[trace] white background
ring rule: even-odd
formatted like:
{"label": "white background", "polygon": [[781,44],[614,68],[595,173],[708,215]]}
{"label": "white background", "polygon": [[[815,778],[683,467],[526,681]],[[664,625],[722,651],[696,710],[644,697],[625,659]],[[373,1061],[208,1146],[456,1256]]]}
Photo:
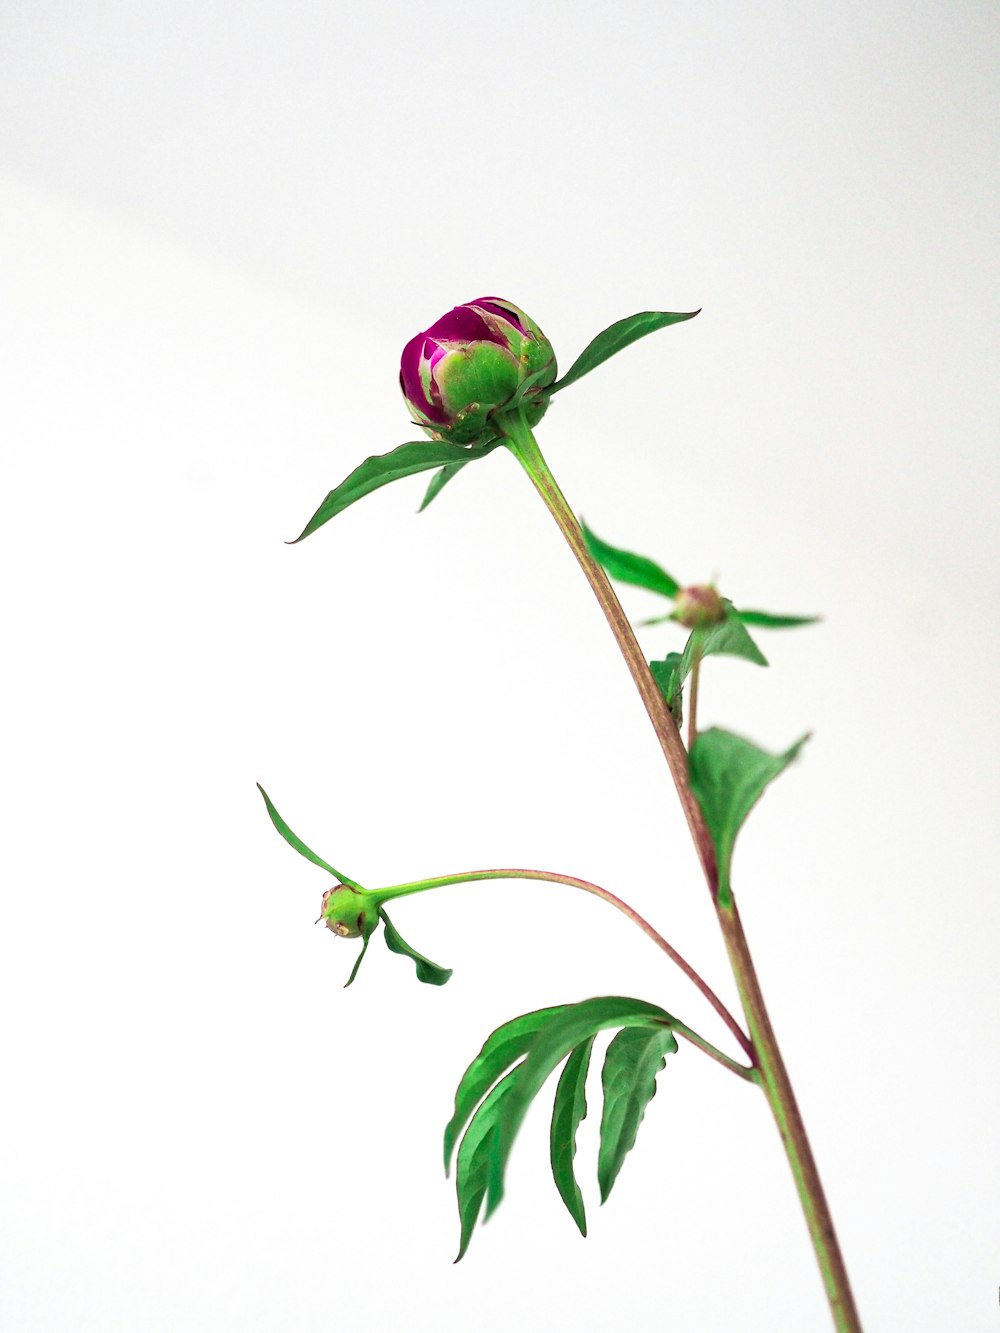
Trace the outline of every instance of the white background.
{"label": "white background", "polygon": [[[0,1327],[7,1333],[607,1330],[825,1330],[829,1320],[791,1181],[762,1098],[689,1049],[672,1058],[609,1204],[599,1211],[592,1179],[599,1087],[579,1143],[592,1235],[580,1240],[546,1176],[544,1109],[517,1142],[505,1205],[453,1269],[459,1229],[438,1146],[457,1078],[491,1027],[523,1010],[606,992],[653,999],[725,1042],[699,997],[620,916],[569,889],[496,885],[451,889],[397,907],[401,932],[456,974],[437,991],[375,941],[355,988],[341,990],[356,948],[311,925],[328,878],[285,847],[267,821],[255,780],[316,850],[370,886],[467,867],[524,863],[584,875],[635,901],[735,1004],[721,944],[658,750],[605,625],[549,518],[505,452],[469,470],[419,519],[420,478],[380,491],[297,548],[283,545],[357,461],[413,437],[395,383],[401,345],[456,302],[495,293],[525,305],[553,340],[564,369],[597,329],[636,309],[705,307],[698,319],[639,343],[554,402],[539,438],[571,501],[607,539],[649,554],[687,581],[715,576],[738,604],[824,613],[820,628],[761,638],[772,669],[718,660],[705,673],[702,715],[779,750],[809,727],[816,737],[754,815],[737,850],[736,882],[749,936],[818,1156],[867,1329],[995,1330],[1000,1279],[996,686],[997,213],[1000,19],[991,3],[409,5],[62,3],[8,3],[0,11],[0,338],[4,656]],[[650,656],[680,645],[670,627],[644,632]],[[651,595],[627,593],[636,618],[658,609]]]}

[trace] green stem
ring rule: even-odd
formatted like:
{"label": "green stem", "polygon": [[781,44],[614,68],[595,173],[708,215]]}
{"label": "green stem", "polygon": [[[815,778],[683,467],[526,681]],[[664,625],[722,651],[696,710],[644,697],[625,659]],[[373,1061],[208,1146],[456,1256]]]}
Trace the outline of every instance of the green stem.
{"label": "green stem", "polygon": [[728,1027],[746,1054],[752,1057],[751,1043],[737,1021],[716,994],[686,960],[653,926],[625,901],[599,886],[584,880],[556,872],[520,869],[492,869],[466,872],[420,880],[377,890],[376,895],[381,902],[436,888],[471,882],[505,879],[519,879],[549,882],[577,888],[594,895],[618,909],[636,925],[667,955],[694,984]]}
{"label": "green stem", "polygon": [[529,427],[517,412],[499,418],[500,429],[564,535],[600,603],[645,706],[671,772],[713,900],[752,1039],[755,1062],[791,1168],[838,1333],[861,1333],[861,1326],[832,1219],[791,1084],[765,1006],[746,937],[732,896],[720,901],[717,864],[710,835],[689,782],[686,751],[673,718],[648,668],[647,662],[604,571],[588,552],[579,523],[554,479]]}
{"label": "green stem", "polygon": [[671,1030],[684,1038],[722,1065],[742,1078],[753,1083],[760,1083],[761,1075],[758,1069],[754,1066],[747,1067],[738,1063],[713,1046],[698,1034],[676,1019],[672,1025]]}
{"label": "green stem", "polygon": [[697,737],[697,710],[701,660],[701,654],[696,649],[691,669],[688,708],[688,739],[687,746],[689,753]]}

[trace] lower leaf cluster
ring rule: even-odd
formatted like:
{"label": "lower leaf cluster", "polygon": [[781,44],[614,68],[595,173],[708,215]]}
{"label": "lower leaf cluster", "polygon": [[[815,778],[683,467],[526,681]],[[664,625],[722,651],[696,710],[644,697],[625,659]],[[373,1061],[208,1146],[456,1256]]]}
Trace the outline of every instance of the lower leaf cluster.
{"label": "lower leaf cluster", "polygon": [[565,1060],[555,1093],[550,1132],[550,1165],[556,1188],[582,1234],[586,1235],[585,1207],[574,1169],[577,1129],[587,1113],[585,1088],[595,1036],[602,1030],[620,1029],[607,1048],[602,1073],[603,1106],[598,1157],[598,1178],[602,1202],[606,1201],[628,1152],[632,1149],[646,1106],[656,1092],[656,1075],[664,1068],[666,1055],[677,1051],[673,1016],[657,1006],[628,997],[608,996],[539,1010],[517,1017],[494,1031],[464,1074],[456,1093],[455,1111],[445,1130],[444,1149],[446,1173],[458,1142],[456,1180],[461,1232],[458,1260],[464,1256],[484,1206],[487,1219],[503,1198],[505,1169],[517,1133],[530,1104],[552,1072]]}

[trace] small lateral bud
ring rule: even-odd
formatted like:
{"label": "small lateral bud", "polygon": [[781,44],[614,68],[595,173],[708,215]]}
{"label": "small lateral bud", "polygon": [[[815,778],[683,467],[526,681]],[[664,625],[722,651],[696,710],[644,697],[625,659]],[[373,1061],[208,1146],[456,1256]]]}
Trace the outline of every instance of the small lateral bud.
{"label": "small lateral bud", "polygon": [[704,627],[720,623],[726,618],[727,610],[724,600],[713,585],[695,585],[681,590],[677,595],[675,603],[675,616],[678,622],[691,629]]}

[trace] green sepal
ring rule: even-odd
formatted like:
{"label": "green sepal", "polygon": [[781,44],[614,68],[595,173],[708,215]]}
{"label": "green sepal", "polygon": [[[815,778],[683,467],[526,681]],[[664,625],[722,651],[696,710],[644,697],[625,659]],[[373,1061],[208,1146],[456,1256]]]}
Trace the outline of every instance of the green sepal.
{"label": "green sepal", "polygon": [[467,446],[445,441],[426,440],[406,443],[386,454],[369,457],[334,489],[330,491],[298,537],[291,544],[297,544],[356,501],[391,482],[417,473],[458,463],[464,464],[485,456],[502,442],[498,439],[476,446]]}
{"label": "green sepal", "polygon": [[794,760],[809,737],[808,732],[782,754],[772,755],[744,738],[720,728],[711,728],[698,735],[689,753],[689,774],[691,787],[701,808],[716,852],[719,886],[719,901],[725,907],[731,903],[730,876],[733,848],[738,831],[768,784]]}
{"label": "green sepal", "polygon": [[656,1092],[656,1076],[664,1068],[666,1055],[678,1052],[678,1043],[669,1029],[627,1028],[618,1034],[609,1044],[602,1072],[602,1084],[604,1097],[598,1160],[598,1178],[602,1204],[606,1202],[627,1154],[633,1148],[645,1108]]}
{"label": "green sepal", "polygon": [[492,1158],[486,1210],[487,1218],[493,1213],[503,1198],[505,1170],[514,1141],[531,1102],[547,1078],[571,1050],[596,1032],[615,1027],[673,1025],[674,1019],[658,1006],[625,997],[599,997],[564,1008],[538,1032],[519,1071],[514,1088],[504,1102],[504,1113]]}
{"label": "green sepal", "polygon": [[618,581],[647,589],[661,594],[671,599],[675,598],[679,590],[679,585],[675,579],[653,560],[613,546],[599,538],[581,521],[581,527],[589,552],[604,568],[610,577]]}
{"label": "green sepal", "polygon": [[453,969],[444,968],[436,964],[412,948],[400,935],[389,919],[383,908],[379,908],[379,914],[384,926],[384,936],[387,947],[394,953],[408,957],[415,963],[417,978],[424,983],[439,986],[445,984],[453,974]]}
{"label": "green sepal", "polygon": [[444,1157],[445,1175],[449,1173],[451,1158],[458,1138],[477,1105],[505,1071],[526,1053],[539,1030],[555,1015],[560,1013],[568,1006],[558,1005],[527,1013],[505,1023],[492,1032],[475,1058],[464,1072],[455,1095],[455,1110],[444,1131]]}
{"label": "green sepal", "polygon": [[586,1238],[587,1228],[584,1202],[574,1169],[577,1129],[587,1114],[585,1090],[592,1048],[595,1039],[593,1035],[573,1049],[568,1058],[557,1085],[550,1128],[550,1160],[553,1177],[559,1193],[582,1235]]}
{"label": "green sepal", "polygon": [[584,350],[564,376],[553,384],[548,393],[553,394],[575,382],[625,347],[643,337],[664,327],[691,319],[701,311],[675,313],[650,311],[638,313],[616,322],[598,334]]}
{"label": "green sepal", "polygon": [[454,1263],[460,1261],[465,1254],[481,1212],[483,1201],[487,1193],[491,1160],[495,1151],[506,1100],[513,1090],[516,1078],[521,1066],[516,1066],[496,1085],[479,1107],[462,1140],[457,1157],[456,1188],[461,1229],[460,1248]]}
{"label": "green sepal", "polygon": [[268,813],[274,826],[285,841],[309,861],[326,870],[339,881],[359,891],[363,891],[360,885],[340,872],[310,849],[290,828],[277,811],[263,787],[258,782],[257,787],[264,799]]}
{"label": "green sepal", "polygon": [[362,947],[354,964],[348,979],[345,983],[344,988],[348,987],[354,982],[368,948],[370,940],[374,931],[375,927],[373,926],[366,931],[363,937],[363,942]]}
{"label": "green sepal", "polygon": [[745,624],[749,624],[763,628],[777,629],[798,627],[817,623],[823,618],[819,616],[806,616],[773,614],[758,610],[737,610],[733,613]]}

